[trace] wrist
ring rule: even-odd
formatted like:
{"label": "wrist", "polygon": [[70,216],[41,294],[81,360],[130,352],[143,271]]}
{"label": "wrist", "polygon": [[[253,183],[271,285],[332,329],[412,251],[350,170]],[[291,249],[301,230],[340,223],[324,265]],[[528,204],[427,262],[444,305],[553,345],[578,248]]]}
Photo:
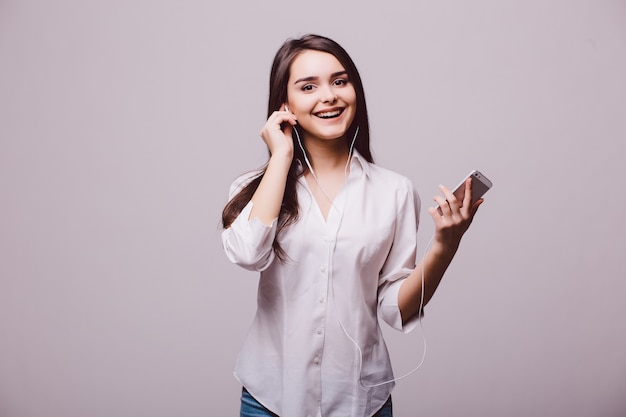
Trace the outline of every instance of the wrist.
{"label": "wrist", "polygon": [[454,243],[447,242],[447,243],[435,240],[432,245],[429,251],[431,256],[436,257],[442,259],[447,259],[451,260],[454,256],[459,246],[460,242]]}
{"label": "wrist", "polygon": [[284,173],[280,175],[287,175],[291,166],[292,159],[293,158],[286,154],[277,153],[271,155],[268,164],[266,172],[269,171],[277,173]]}
{"label": "wrist", "polygon": [[279,151],[276,151],[270,154],[269,164],[285,164],[290,165],[292,161],[293,157],[293,151],[291,150],[283,150]]}

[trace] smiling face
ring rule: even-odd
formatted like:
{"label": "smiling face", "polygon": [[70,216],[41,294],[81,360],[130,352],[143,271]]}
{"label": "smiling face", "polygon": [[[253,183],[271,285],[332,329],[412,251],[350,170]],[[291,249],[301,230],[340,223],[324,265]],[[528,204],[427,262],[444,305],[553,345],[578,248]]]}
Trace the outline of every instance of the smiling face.
{"label": "smiling face", "polygon": [[336,57],[329,53],[313,50],[306,50],[298,54],[291,65],[287,91],[287,104],[290,111],[296,115],[299,127],[304,131],[304,137],[310,139],[329,140],[343,138],[355,117],[357,99],[355,90],[345,69]]}

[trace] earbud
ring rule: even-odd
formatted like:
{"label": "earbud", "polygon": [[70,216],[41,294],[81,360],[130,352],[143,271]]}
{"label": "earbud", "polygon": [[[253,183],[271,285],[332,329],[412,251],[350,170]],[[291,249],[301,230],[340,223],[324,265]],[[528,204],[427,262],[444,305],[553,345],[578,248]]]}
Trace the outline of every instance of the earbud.
{"label": "earbud", "polygon": [[285,103],[285,110],[286,112],[290,112],[290,111],[287,105]]}

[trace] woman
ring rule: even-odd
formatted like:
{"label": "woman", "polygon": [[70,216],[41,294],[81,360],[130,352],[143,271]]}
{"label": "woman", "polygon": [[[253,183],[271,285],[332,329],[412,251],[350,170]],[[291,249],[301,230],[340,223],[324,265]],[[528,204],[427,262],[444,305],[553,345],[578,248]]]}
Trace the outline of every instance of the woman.
{"label": "woman", "polygon": [[378,314],[393,328],[407,332],[415,326],[423,306],[432,297],[482,199],[471,206],[471,181],[467,180],[464,200],[459,202],[445,186],[434,200],[441,209],[429,208],[436,232],[424,260],[416,266],[416,238],[420,202],[410,180],[373,164],[369,143],[369,125],[362,83],[354,63],[343,48],[330,39],[315,35],[285,41],[276,55],[271,69],[268,120],[260,132],[271,156],[263,170],[241,176],[231,187],[230,200],[223,211],[223,244],[230,261],[250,270],[260,271],[256,317],[236,362],[235,374],[243,386],[241,416],[391,416],[391,393],[394,383],[389,357],[378,323]]}

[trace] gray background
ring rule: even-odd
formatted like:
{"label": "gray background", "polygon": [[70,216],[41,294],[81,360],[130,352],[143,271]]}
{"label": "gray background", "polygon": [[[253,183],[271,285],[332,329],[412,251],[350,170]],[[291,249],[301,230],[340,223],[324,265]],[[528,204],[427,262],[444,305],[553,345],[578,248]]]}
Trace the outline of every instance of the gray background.
{"label": "gray background", "polygon": [[[4,0],[0,2],[0,417],[237,416],[239,387],[230,370],[254,313],[257,276],[229,264],[221,248],[218,219],[234,176],[263,164],[267,154],[258,133],[264,121],[269,67],[275,51],[286,38],[312,32],[334,37],[351,53],[363,76],[372,124],[373,152],[378,163],[411,177],[427,206],[440,183],[452,186],[475,167],[495,182],[423,322],[428,344],[426,362],[418,372],[398,383],[394,396],[397,416],[626,416],[625,202],[623,165],[626,130],[626,2],[602,0],[500,1],[263,2],[153,1]],[[414,368],[421,355],[421,332],[403,335],[385,329],[397,375]],[[434,231],[426,210],[422,211],[421,249]]]}

